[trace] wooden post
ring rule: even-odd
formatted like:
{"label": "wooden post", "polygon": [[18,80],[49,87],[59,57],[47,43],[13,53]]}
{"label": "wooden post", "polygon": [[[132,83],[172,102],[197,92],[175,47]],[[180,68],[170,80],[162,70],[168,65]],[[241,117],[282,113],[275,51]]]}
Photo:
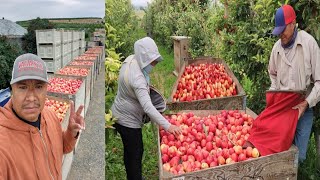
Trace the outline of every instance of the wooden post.
{"label": "wooden post", "polygon": [[184,58],[186,58],[190,57],[190,54],[188,53],[189,45],[189,41],[190,37],[182,36],[171,36],[171,37],[174,41],[174,61],[175,69],[173,72],[174,75],[177,76],[178,76],[179,72],[180,72],[182,67],[183,67],[184,62]]}

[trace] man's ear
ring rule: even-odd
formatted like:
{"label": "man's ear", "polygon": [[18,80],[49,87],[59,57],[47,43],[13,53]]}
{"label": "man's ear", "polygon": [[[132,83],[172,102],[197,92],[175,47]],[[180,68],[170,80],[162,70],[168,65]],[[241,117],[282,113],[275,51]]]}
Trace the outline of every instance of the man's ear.
{"label": "man's ear", "polygon": [[295,26],[293,27],[297,27],[298,26],[296,22],[296,20],[295,20],[291,23]]}

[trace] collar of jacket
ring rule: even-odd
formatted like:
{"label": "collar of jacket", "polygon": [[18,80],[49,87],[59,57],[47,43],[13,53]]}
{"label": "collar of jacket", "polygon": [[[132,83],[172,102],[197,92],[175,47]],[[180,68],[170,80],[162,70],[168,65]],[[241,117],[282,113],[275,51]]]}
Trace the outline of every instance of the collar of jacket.
{"label": "collar of jacket", "polygon": [[[16,116],[15,115],[12,109],[12,100],[10,99],[4,107],[0,107],[0,114],[1,114],[6,117],[1,118],[0,123],[0,125],[8,128],[20,131],[31,132],[38,131],[38,128],[26,123],[21,120]],[[46,123],[46,119],[43,114],[41,117],[40,126],[42,130]]]}
{"label": "collar of jacket", "polygon": [[[297,45],[302,45],[302,39],[300,35],[299,36],[300,32],[298,29],[296,40],[295,38],[295,42],[292,48],[293,49],[295,49]],[[276,43],[278,44],[279,48],[277,48],[277,53],[284,52],[284,49],[281,44],[281,39],[279,39]]]}

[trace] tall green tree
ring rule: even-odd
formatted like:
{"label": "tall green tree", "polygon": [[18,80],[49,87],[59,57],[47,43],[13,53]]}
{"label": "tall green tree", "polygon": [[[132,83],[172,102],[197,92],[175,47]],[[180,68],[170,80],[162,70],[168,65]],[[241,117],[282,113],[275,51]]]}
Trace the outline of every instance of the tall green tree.
{"label": "tall green tree", "polygon": [[18,45],[10,44],[7,38],[3,36],[0,36],[0,81],[0,89],[4,89],[10,86],[10,82],[12,73],[12,69],[14,61],[18,56],[22,54],[22,52]]}
{"label": "tall green tree", "polygon": [[123,40],[124,44],[118,47],[116,47],[116,51],[122,53],[123,56],[126,57],[133,53],[133,46],[135,41],[147,35],[143,32],[141,32],[140,24],[130,0],[116,0],[118,1],[110,0],[106,0],[106,11],[105,22],[115,29],[116,29],[119,36]]}

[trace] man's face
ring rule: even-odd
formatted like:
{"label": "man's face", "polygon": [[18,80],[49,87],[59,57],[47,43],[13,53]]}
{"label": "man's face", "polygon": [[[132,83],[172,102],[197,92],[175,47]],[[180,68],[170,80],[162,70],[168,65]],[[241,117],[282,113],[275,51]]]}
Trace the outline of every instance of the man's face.
{"label": "man's face", "polygon": [[281,42],[283,45],[287,45],[291,39],[294,33],[295,25],[295,21],[287,25],[285,29],[280,35]]}
{"label": "man's face", "polygon": [[42,110],[43,110],[47,92],[47,83],[42,81],[36,80],[25,80],[12,84],[12,100],[13,108],[18,115],[22,118],[28,121],[33,122],[37,121],[38,117]]}

